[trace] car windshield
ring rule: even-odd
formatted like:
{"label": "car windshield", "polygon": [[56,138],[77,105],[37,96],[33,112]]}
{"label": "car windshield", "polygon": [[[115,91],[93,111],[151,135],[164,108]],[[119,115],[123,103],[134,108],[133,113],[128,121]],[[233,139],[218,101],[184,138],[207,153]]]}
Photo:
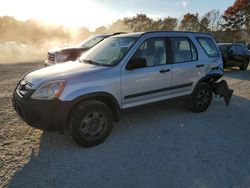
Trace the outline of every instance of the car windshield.
{"label": "car windshield", "polygon": [[113,38],[108,38],[91,49],[85,53],[80,57],[80,60],[86,63],[89,63],[98,65],[109,66],[117,64],[123,57],[127,52],[129,48],[133,45],[136,39],[135,37],[111,37]]}
{"label": "car windshield", "polygon": [[79,47],[86,48],[90,48],[97,44],[98,43],[106,37],[107,36],[104,35],[100,36],[93,36],[87,39],[81,43],[80,42]]}

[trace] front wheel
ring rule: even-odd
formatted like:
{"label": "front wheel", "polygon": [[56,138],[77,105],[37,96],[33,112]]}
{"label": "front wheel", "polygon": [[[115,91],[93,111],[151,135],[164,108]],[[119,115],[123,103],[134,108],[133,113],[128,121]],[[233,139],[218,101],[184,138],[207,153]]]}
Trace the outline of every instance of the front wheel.
{"label": "front wheel", "polygon": [[246,70],[247,69],[249,64],[249,60],[247,58],[241,66],[239,66],[240,70]]}
{"label": "front wheel", "polygon": [[108,137],[112,129],[113,125],[113,118],[111,109],[105,104],[99,101],[85,101],[87,102],[80,103],[72,112],[69,123],[70,132],[72,136],[74,141],[79,145],[85,147],[91,147],[101,143]]}
{"label": "front wheel", "polygon": [[210,85],[206,83],[202,83],[197,86],[196,87],[193,92],[189,99],[188,104],[191,111],[196,112],[202,112],[206,110],[209,106],[211,102],[212,98],[212,89]]}

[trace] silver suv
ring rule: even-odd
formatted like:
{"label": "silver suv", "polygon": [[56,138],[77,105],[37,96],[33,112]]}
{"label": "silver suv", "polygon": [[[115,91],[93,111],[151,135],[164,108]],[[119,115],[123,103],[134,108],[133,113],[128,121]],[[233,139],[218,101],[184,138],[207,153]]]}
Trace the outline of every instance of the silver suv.
{"label": "silver suv", "polygon": [[205,33],[155,31],[150,32],[126,34],[109,37],[85,53],[76,61],[44,68],[28,73],[19,82],[13,94],[13,106],[22,119],[32,126],[43,130],[58,131],[63,132],[67,130],[73,138],[75,142],[81,146],[90,147],[98,144],[102,142],[107,138],[111,131],[113,126],[113,122],[118,122],[121,118],[121,112],[125,109],[173,98],[181,97],[185,97],[189,108],[195,112],[202,112],[206,110],[211,102],[213,94],[223,96],[226,103],[228,105],[233,91],[228,88],[227,84],[224,80],[219,81],[223,74],[223,63],[220,53],[213,37]]}

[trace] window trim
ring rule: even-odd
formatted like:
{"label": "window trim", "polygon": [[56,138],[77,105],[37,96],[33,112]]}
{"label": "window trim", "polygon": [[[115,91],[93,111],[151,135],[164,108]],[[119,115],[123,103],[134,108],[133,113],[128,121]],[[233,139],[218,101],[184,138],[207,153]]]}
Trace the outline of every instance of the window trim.
{"label": "window trim", "polygon": [[[168,37],[168,41],[171,51],[171,60],[170,64],[176,64],[183,63],[194,62],[199,61],[199,56],[198,51],[192,40],[189,37],[185,36],[168,36],[167,39]],[[178,38],[187,39],[188,43],[189,41],[191,56],[191,61],[184,61],[178,62],[174,62],[174,55],[172,42],[171,39],[174,38]],[[191,48],[191,46],[193,46],[197,55],[196,60],[193,60],[193,56]]]}
{"label": "window trim", "polygon": [[[196,37],[196,39],[199,44],[203,50],[209,58],[215,58],[220,57],[220,50],[219,52],[218,47],[215,46],[217,46],[213,40],[213,39],[209,37],[206,37],[202,36],[204,37]],[[205,49],[200,42],[199,39],[207,39],[212,41],[216,48],[217,54],[218,55],[209,55]]]}

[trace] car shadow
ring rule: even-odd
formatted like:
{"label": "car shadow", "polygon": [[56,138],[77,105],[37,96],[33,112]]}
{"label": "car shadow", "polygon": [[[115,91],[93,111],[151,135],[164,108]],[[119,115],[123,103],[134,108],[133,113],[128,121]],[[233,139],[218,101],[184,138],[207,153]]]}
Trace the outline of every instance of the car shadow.
{"label": "car shadow", "polygon": [[38,155],[32,152],[29,162],[18,171],[10,182],[9,187],[105,187],[208,187],[250,187],[250,165],[249,161],[250,155],[250,121],[249,117],[250,111],[250,100],[237,96],[233,96],[230,104],[227,108],[221,98],[215,98],[207,111],[203,113],[192,113],[183,108],[183,101],[171,102],[167,102],[154,106],[144,107],[139,110],[133,110],[125,113],[121,122],[115,125],[113,131],[108,139],[104,143],[92,148],[81,148],[73,143],[72,139],[66,135],[62,136],[57,133],[43,133],[41,138],[39,151]]}
{"label": "car shadow", "polygon": [[224,76],[233,78],[237,79],[250,81],[250,71],[248,67],[248,70],[240,70],[236,68],[232,68],[230,69],[225,69],[224,72]]}

